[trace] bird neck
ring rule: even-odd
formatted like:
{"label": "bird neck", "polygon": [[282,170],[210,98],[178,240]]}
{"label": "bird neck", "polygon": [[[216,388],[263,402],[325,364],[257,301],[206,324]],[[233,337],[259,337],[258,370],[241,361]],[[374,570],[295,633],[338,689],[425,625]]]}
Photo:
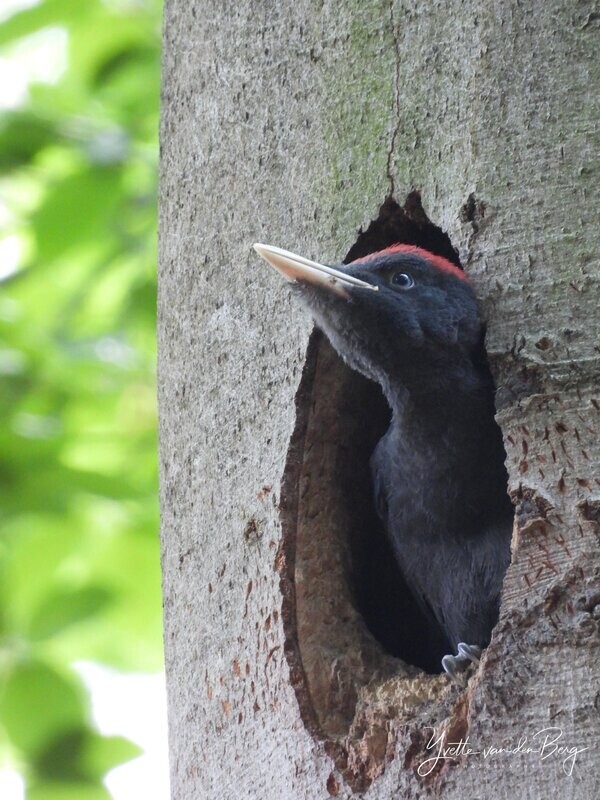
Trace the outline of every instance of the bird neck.
{"label": "bird neck", "polygon": [[413,369],[403,371],[402,378],[390,380],[384,390],[392,410],[392,420],[386,436],[386,449],[396,472],[397,480],[407,486],[413,486],[431,513],[443,513],[447,526],[460,529],[469,513],[479,514],[484,507],[490,517],[510,515],[513,511],[507,493],[507,477],[504,465],[505,454],[501,430],[495,420],[493,379],[485,361],[469,361],[468,363],[446,362],[442,370],[433,370],[421,361]]}
{"label": "bird neck", "polygon": [[411,438],[427,435],[451,437],[453,431],[459,432],[467,428],[474,431],[479,427],[494,425],[493,381],[487,367],[476,366],[471,359],[466,357],[450,360],[437,361],[426,359],[405,363],[399,375],[387,376],[380,382],[392,411],[392,424]]}

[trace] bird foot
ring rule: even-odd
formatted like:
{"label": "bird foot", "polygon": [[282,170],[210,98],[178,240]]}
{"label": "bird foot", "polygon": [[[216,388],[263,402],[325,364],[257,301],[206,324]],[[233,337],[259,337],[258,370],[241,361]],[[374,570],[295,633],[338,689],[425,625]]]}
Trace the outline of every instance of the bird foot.
{"label": "bird foot", "polygon": [[471,663],[478,665],[481,654],[481,648],[475,645],[469,645],[460,641],[457,646],[457,655],[447,655],[443,657],[441,663],[443,668],[453,683],[463,686],[466,680],[464,680],[467,669]]}

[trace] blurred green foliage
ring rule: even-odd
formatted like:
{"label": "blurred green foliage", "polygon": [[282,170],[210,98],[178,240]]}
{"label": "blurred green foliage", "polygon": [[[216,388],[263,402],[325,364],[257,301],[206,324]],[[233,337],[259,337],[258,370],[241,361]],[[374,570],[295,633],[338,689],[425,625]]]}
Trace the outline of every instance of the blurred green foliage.
{"label": "blurred green foliage", "polygon": [[44,0],[9,16],[0,25],[0,58],[5,58],[49,33],[65,45],[66,68],[56,81],[31,83],[24,103],[0,116],[0,255],[7,242],[22,251],[18,265],[0,262],[0,476],[2,488],[0,523],[0,753],[8,754],[25,776],[29,800],[90,800],[109,797],[101,782],[107,770],[138,753],[136,746],[118,737],[103,737],[92,726],[87,692],[71,663],[85,658],[127,670],[159,670],[162,656],[156,462],[155,352],[156,191],[161,0]]}

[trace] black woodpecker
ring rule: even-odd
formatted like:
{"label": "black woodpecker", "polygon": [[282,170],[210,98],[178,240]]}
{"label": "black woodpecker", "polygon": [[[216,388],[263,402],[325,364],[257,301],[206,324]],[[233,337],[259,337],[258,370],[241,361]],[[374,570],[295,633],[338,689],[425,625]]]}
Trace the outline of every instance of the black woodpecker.
{"label": "black woodpecker", "polygon": [[477,662],[497,620],[502,583],[509,562],[513,509],[507,494],[507,478],[501,432],[494,418],[494,386],[483,348],[484,329],[477,300],[464,272],[446,259],[415,246],[399,244],[344,265],[325,266],[272,246],[255,244],[256,251],[286,277],[347,365],[380,384],[392,412],[391,425],[376,447],[370,462],[376,507],[407,585],[433,626],[422,635],[438,635],[440,627],[454,652],[442,657],[442,666],[453,680],[471,661]]}

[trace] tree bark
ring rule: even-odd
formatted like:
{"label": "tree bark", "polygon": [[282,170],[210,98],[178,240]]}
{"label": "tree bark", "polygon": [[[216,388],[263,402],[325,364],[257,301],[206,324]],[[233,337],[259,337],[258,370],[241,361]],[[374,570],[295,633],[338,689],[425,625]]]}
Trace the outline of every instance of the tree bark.
{"label": "tree bark", "polygon": [[[478,9],[460,2],[282,0],[278,3],[167,0],[165,12],[161,150],[159,323],[159,373],[162,551],[173,798],[306,798],[498,798],[598,798],[600,570],[600,452],[598,208],[600,71],[597,56],[599,16],[592,1],[531,0],[487,3]],[[250,251],[253,241],[271,242],[328,264],[341,261],[390,192],[401,200],[417,187],[429,216],[448,233],[482,302],[488,323],[487,350],[497,383],[497,411],[506,446],[509,488],[516,507],[512,563],[506,577],[499,623],[483,659],[464,692],[385,655],[365,630],[348,589],[342,501],[331,494],[320,504],[329,550],[315,550],[322,571],[304,547],[317,485],[328,492],[340,462],[336,435],[327,435],[322,457],[311,459],[305,444],[335,430],[336,417],[318,416],[327,398],[343,404],[346,373],[316,336],[306,354],[312,324],[284,286]],[[469,739],[460,752],[432,767],[431,729],[447,743]],[[310,593],[323,574],[335,597]],[[559,736],[563,753],[542,742]],[[331,633],[330,648],[324,647],[323,625]]]}

